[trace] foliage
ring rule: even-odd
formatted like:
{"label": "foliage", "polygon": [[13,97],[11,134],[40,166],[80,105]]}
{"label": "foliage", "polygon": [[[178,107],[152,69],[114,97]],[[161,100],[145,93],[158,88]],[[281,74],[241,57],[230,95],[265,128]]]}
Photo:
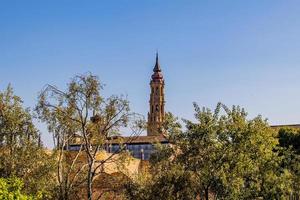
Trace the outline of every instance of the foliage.
{"label": "foliage", "polygon": [[[278,140],[276,137],[276,133],[261,116],[249,120],[245,111],[238,106],[234,106],[230,109],[220,103],[213,112],[207,108],[201,108],[196,104],[194,104],[196,122],[188,120],[184,120],[186,127],[186,131],[177,131],[169,134],[171,144],[167,146],[161,146],[151,158],[152,166],[152,178],[145,184],[136,184],[136,182],[130,183],[137,188],[142,188],[142,194],[150,194],[143,199],[153,199],[155,194],[158,195],[162,194],[161,199],[196,199],[194,198],[208,199],[214,197],[220,199],[284,199],[289,195],[292,190],[293,176],[289,168],[282,167],[282,164],[285,160],[285,149],[278,148]],[[169,118],[169,126],[178,127],[176,120]],[[133,195],[129,191],[128,198],[131,200]]]}
{"label": "foliage", "polygon": [[278,132],[279,144],[282,148],[281,154],[282,153],[284,157],[282,164],[282,168],[286,168],[293,174],[292,179],[293,183],[292,185],[293,189],[293,193],[298,195],[299,197],[300,195],[300,131],[299,129],[287,128],[280,128]]}
{"label": "foliage", "polygon": [[162,173],[156,176],[150,177],[144,177],[134,181],[130,181],[126,183],[125,188],[125,196],[130,200],[144,200],[151,199],[170,200],[183,199],[188,200],[192,200],[196,199],[196,191],[194,191],[192,174],[185,172],[182,166],[176,165],[172,165]]}
{"label": "foliage", "polygon": [[20,179],[16,178],[10,178],[4,179],[6,178],[0,178],[0,199],[3,200],[16,200],[14,199],[21,200],[37,200],[42,198],[40,197],[34,197],[26,195],[21,192],[24,186],[23,182]]}
{"label": "foliage", "polygon": [[28,142],[32,142],[37,143],[38,141],[38,131],[34,126],[32,122],[32,118],[29,109],[24,109],[22,106],[22,101],[20,97],[14,95],[12,87],[9,85],[5,91],[0,93],[0,134],[1,132],[0,139],[0,144],[10,147],[10,151],[14,151],[14,148],[22,146]]}
{"label": "foliage", "polygon": [[[291,194],[300,195],[300,133],[298,129],[283,128],[277,132],[269,126],[266,120],[259,116],[248,120],[246,111],[238,106],[229,108],[219,103],[213,111],[207,108],[201,108],[195,103],[195,121],[183,120],[185,124],[184,131],[176,117],[170,113],[166,113],[166,119],[162,127],[164,135],[170,141],[169,145],[157,144],[155,153],[151,156],[149,174],[145,172],[133,180],[125,180],[125,195],[127,199],[145,200],[156,199],[166,200],[185,199],[209,199],[213,197],[220,199],[286,199]],[[112,96],[106,99],[102,95],[102,86],[96,76],[89,74],[74,77],[69,84],[66,91],[60,90],[53,86],[49,85],[41,92],[36,109],[39,119],[47,123],[49,131],[53,134],[55,141],[55,148],[53,152],[47,152],[43,147],[40,141],[39,134],[32,121],[32,116],[29,109],[24,109],[21,98],[13,94],[13,88],[9,85],[4,92],[0,92],[0,177],[0,199],[18,199],[22,200],[45,199],[74,199],[75,192],[81,192],[84,186],[87,199],[98,198],[94,194],[94,182],[102,182],[98,178],[105,177],[104,163],[116,162],[120,168],[126,165],[126,153],[116,156],[124,150],[122,143],[127,141],[120,140],[120,150],[101,160],[96,156],[107,147],[107,143],[115,136],[120,135],[120,129],[129,128],[132,132],[131,138],[140,134],[144,127],[144,123],[140,116],[130,111],[128,101],[121,96]],[[78,151],[66,151],[74,142],[79,147]],[[105,191],[99,195],[110,196],[109,192]],[[120,195],[120,191],[116,191],[115,195]],[[122,182],[117,179],[111,182]]]}
{"label": "foliage", "polygon": [[287,128],[280,128],[278,132],[279,142],[281,147],[289,148],[290,147],[298,154],[300,154],[300,131],[299,129]]}
{"label": "foliage", "polygon": [[14,95],[12,87],[8,86],[6,90],[0,94],[0,151],[0,173],[1,177],[7,177],[15,176],[21,179],[26,184],[26,188],[22,189],[27,193],[32,194],[43,194],[45,199],[49,197],[51,193],[52,187],[55,184],[53,174],[54,164],[52,156],[46,152],[41,143],[39,137],[39,133],[32,121],[32,117],[29,109],[24,109],[22,105],[22,101],[20,97]]}
{"label": "foliage", "polygon": [[[131,127],[132,135],[136,135],[140,133],[141,127],[140,123],[135,123],[138,116],[130,111],[129,102],[121,96],[112,96],[106,99],[101,95],[102,87],[98,78],[91,74],[75,76],[68,85],[67,91],[63,91],[53,86],[49,85],[41,92],[36,110],[40,119],[47,123],[49,132],[53,133],[58,157],[58,166],[57,173],[59,184],[59,199],[69,199],[72,192],[78,187],[86,186],[87,195],[87,199],[97,198],[93,196],[93,184],[95,177],[102,173],[102,166],[108,162],[117,162],[114,154],[103,160],[97,160],[97,156],[100,151],[103,151],[108,140],[113,136],[119,135],[120,128]],[[79,149],[71,153],[65,151],[70,144],[74,144],[74,140]]]}

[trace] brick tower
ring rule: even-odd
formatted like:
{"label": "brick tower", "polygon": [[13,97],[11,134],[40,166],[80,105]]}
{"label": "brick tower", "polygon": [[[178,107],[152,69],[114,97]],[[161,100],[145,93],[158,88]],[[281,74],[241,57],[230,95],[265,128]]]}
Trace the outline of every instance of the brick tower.
{"label": "brick tower", "polygon": [[148,122],[147,135],[150,136],[154,136],[161,135],[162,133],[162,123],[164,122],[165,116],[165,112],[164,107],[165,103],[164,96],[164,81],[162,72],[159,64],[158,57],[158,53],[156,53],[156,61],[155,66],[153,70],[154,74],[153,72],[150,83],[151,91],[149,105],[150,103],[150,110],[148,113]]}

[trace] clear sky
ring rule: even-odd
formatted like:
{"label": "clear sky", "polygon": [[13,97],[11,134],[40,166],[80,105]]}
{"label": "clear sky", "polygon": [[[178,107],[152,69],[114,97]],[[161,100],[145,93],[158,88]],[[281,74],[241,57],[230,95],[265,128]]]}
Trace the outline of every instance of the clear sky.
{"label": "clear sky", "polygon": [[[202,106],[214,107],[219,100],[228,105],[240,105],[245,107],[251,117],[261,114],[268,119],[271,124],[279,124],[300,123],[300,1],[278,0],[228,0],[224,1],[202,0],[163,0],[112,0],[102,1],[62,0],[34,1],[0,0],[0,89],[3,90],[10,82],[15,89],[16,94],[23,98],[25,106],[32,107],[36,104],[38,92],[48,83],[63,88],[73,75],[91,72],[99,76],[102,82],[106,84],[104,95],[127,94],[133,110],[146,116],[148,109],[149,91],[149,83],[155,59],[155,50],[159,49],[160,61],[166,81],[166,109],[181,117],[191,119],[193,115],[192,101],[198,102]],[[42,125],[37,125],[42,129],[44,144],[51,145],[51,137]]]}

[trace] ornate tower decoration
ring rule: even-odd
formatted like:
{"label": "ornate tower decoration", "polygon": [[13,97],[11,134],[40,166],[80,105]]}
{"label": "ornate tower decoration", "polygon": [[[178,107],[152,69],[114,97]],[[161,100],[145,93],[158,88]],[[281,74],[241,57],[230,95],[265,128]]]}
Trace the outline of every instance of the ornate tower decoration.
{"label": "ornate tower decoration", "polygon": [[164,107],[165,103],[164,96],[164,81],[162,72],[159,64],[158,57],[158,53],[156,53],[156,61],[155,66],[153,70],[153,74],[150,83],[151,90],[150,99],[149,104],[150,102],[150,110],[148,113],[148,123],[147,134],[148,136],[152,136],[161,135],[162,133],[162,125],[164,121],[165,117],[165,112]]}

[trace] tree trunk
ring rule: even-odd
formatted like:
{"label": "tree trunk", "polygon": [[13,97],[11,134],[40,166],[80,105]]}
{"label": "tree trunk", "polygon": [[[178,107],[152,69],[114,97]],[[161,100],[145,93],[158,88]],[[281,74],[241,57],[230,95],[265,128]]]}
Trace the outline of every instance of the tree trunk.
{"label": "tree trunk", "polygon": [[93,166],[94,162],[95,161],[91,160],[89,165],[88,174],[87,186],[87,190],[88,200],[92,200],[93,193],[92,188],[93,172],[92,173],[93,169]]}
{"label": "tree trunk", "polygon": [[209,200],[209,189],[207,187],[205,190],[205,200]]}

